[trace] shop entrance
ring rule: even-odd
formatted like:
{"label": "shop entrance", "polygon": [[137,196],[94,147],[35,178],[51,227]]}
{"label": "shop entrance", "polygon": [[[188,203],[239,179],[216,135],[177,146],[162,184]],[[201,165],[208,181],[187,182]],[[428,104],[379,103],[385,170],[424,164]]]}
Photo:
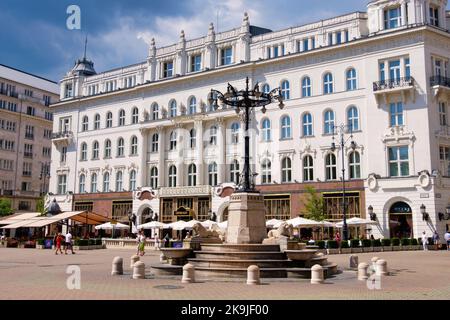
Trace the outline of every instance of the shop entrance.
{"label": "shop entrance", "polygon": [[413,229],[413,224],[412,209],[407,203],[403,202],[395,202],[391,207],[389,211],[389,216],[390,238],[414,238]]}

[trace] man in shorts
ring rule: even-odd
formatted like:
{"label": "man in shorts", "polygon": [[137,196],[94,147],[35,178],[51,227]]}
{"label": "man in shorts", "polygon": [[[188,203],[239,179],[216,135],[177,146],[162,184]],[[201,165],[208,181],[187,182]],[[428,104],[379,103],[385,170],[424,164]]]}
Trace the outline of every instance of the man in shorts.
{"label": "man in shorts", "polygon": [[73,250],[72,237],[72,236],[69,230],[65,236],[65,254],[67,254],[67,249],[70,248],[72,254],[75,254]]}

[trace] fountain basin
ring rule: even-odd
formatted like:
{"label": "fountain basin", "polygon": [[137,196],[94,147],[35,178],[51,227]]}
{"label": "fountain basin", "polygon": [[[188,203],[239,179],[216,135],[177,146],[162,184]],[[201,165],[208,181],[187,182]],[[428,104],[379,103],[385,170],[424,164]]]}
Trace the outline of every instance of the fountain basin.
{"label": "fountain basin", "polygon": [[290,260],[295,261],[307,261],[312,259],[317,251],[318,250],[307,249],[303,249],[305,250],[285,250],[285,253]]}
{"label": "fountain basin", "polygon": [[168,258],[171,265],[182,265],[185,263],[186,259],[193,251],[192,249],[186,248],[160,248],[161,252],[165,255],[164,256]]}

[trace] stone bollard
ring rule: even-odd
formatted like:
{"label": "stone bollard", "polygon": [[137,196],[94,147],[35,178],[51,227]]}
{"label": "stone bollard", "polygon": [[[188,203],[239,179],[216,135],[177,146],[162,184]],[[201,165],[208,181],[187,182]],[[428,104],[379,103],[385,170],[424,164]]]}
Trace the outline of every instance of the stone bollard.
{"label": "stone bollard", "polygon": [[112,270],[111,275],[123,275],[123,260],[122,258],[117,256],[117,257],[114,258],[112,264]]}
{"label": "stone bollard", "polygon": [[134,256],[131,256],[130,261],[130,268],[133,268],[135,263],[139,261],[140,259],[140,257],[136,255],[132,255]]}
{"label": "stone bollard", "polygon": [[358,280],[367,280],[368,278],[368,269],[369,265],[368,264],[363,262],[358,265]]}
{"label": "stone bollard", "polygon": [[322,284],[324,281],[324,276],[323,267],[317,264],[311,268],[311,284]]}
{"label": "stone bollard", "polygon": [[189,263],[183,266],[182,284],[183,283],[194,283],[195,281],[195,266]]}
{"label": "stone bollard", "polygon": [[133,269],[133,279],[145,279],[145,265],[143,262],[139,261],[138,261],[134,264]]}
{"label": "stone bollard", "polygon": [[388,275],[387,267],[387,263],[385,260],[381,259],[378,259],[376,263],[376,275],[379,276],[384,276]]}
{"label": "stone bollard", "polygon": [[372,266],[375,271],[376,269],[376,262],[381,258],[377,257],[373,257],[371,260]]}
{"label": "stone bollard", "polygon": [[255,265],[252,265],[247,268],[247,285],[259,285],[260,283],[260,269],[259,267]]}
{"label": "stone bollard", "polygon": [[349,267],[353,269],[356,268],[358,268],[358,256],[354,255],[351,255],[349,258]]}

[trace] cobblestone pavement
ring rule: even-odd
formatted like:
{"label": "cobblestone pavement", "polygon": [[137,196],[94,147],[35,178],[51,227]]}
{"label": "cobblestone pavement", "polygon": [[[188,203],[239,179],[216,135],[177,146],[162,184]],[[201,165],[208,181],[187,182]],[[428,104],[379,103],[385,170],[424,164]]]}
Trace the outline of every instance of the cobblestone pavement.
{"label": "cobblestone pavement", "polygon": [[[365,253],[357,254],[360,262],[369,262],[374,255],[386,260],[391,275],[381,278],[381,290],[369,290],[365,281],[358,281],[356,271],[347,270],[349,255],[330,255],[329,261],[336,262],[343,272],[332,278],[327,279],[324,285],[311,285],[308,280],[292,279],[262,279],[263,285],[257,286],[247,286],[244,281],[210,281],[191,284],[181,284],[181,279],[152,279],[148,265],[159,262],[159,252],[149,250],[141,260],[146,264],[148,276],[146,280],[133,280],[130,275],[129,260],[134,251],[125,249],[113,249],[86,251],[77,251],[75,255],[55,255],[51,250],[0,248],[0,280],[1,286],[0,299],[134,299],[212,300],[219,299],[227,300],[266,299],[270,300],[319,299],[450,299],[450,251],[414,251]],[[68,265],[79,265],[81,272],[81,290],[68,290],[66,283],[69,276],[66,272]],[[121,256],[124,260],[124,276],[111,276],[111,264],[114,256]],[[165,285],[176,286],[172,289],[156,288]]]}

